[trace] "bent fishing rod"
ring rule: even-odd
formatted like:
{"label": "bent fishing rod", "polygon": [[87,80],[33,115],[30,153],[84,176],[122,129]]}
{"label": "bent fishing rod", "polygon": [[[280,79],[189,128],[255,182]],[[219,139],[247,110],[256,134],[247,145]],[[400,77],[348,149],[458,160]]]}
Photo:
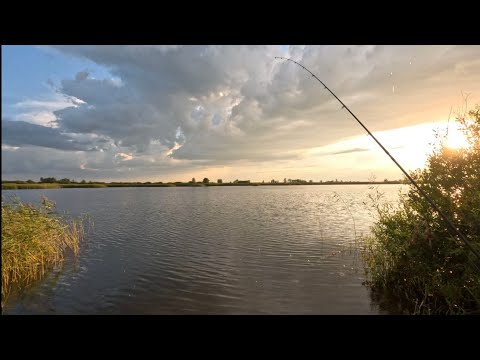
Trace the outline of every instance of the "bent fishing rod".
{"label": "bent fishing rod", "polygon": [[372,133],[368,129],[346,105],[314,74],[311,71],[301,64],[289,58],[281,57],[276,57],[274,58],[292,62],[296,64],[312,75],[325,89],[329,91],[342,106],[342,110],[344,107],[362,127],[391,159],[403,173],[418,191],[428,202],[440,216],[447,225],[447,229],[453,237],[458,236],[463,242],[476,256],[480,261],[480,254],[462,233],[454,225],[450,220],[418,184],[404,169],[388,151]]}

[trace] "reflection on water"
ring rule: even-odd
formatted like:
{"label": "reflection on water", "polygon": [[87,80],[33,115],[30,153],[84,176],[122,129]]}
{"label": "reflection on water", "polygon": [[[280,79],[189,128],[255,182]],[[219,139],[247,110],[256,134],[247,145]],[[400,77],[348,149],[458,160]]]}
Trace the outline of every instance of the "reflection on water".
{"label": "reflection on water", "polygon": [[[5,314],[377,314],[383,312],[371,301],[368,290],[361,283],[365,281],[361,259],[354,234],[367,234],[373,218],[364,204],[370,190],[364,185],[289,186],[170,188],[126,188],[25,190],[15,192],[25,201],[39,201],[41,193],[55,201],[59,210],[75,215],[87,213],[93,216],[95,227],[82,247],[75,263],[68,260],[63,269],[53,272],[22,295],[10,298],[4,310]],[[400,185],[381,185],[387,199],[395,199]],[[334,192],[343,200],[335,201]],[[4,196],[14,191],[2,191]]]}

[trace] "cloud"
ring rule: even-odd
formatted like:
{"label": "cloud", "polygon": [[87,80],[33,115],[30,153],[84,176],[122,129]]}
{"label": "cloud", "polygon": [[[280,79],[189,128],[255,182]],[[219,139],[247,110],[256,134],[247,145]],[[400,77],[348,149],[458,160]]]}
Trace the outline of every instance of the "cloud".
{"label": "cloud", "polygon": [[62,150],[73,150],[80,151],[93,150],[95,147],[104,143],[103,138],[96,142],[97,141],[79,141],[55,128],[48,127],[34,124],[23,121],[13,121],[5,119],[2,119],[2,144],[20,147],[18,146],[31,145],[52,148]]}
{"label": "cloud", "polygon": [[62,97],[61,98],[45,100],[27,100],[16,103],[12,107],[23,110],[37,110],[52,111],[62,109],[72,105],[71,102]]}
{"label": "cloud", "polygon": [[129,161],[133,159],[133,156],[130,154],[121,153],[117,153],[116,155],[115,153],[115,159],[120,158],[120,161]]}
{"label": "cloud", "polygon": [[[99,150],[85,163],[84,168],[95,168],[95,156],[113,169],[126,167],[145,170],[153,162],[176,171],[178,165],[194,167],[201,162],[210,166],[233,164],[240,161],[277,164],[282,160],[296,161],[305,157],[309,150],[335,143],[349,137],[363,135],[364,131],[341,106],[311,75],[292,63],[275,60],[274,56],[290,56],[305,65],[333,90],[372,131],[381,131],[436,120],[447,115],[451,105],[458,103],[461,90],[480,94],[480,46],[288,46],[196,46],[54,46],[64,53],[89,60],[109,70],[111,77],[96,80],[83,70],[62,81],[56,90],[65,100],[65,105],[43,104],[56,118],[57,131],[8,124],[7,135],[1,139],[12,146],[34,145],[64,150]],[[362,146],[331,153],[335,155],[366,151]],[[32,139],[20,132],[39,132],[39,139]],[[30,115],[30,122],[46,124]],[[34,109],[26,103],[17,106],[23,109]]]}
{"label": "cloud", "polygon": [[70,107],[74,107],[82,104],[81,100],[58,93],[55,93],[35,99],[28,99],[16,102],[12,104],[5,103],[6,110],[3,115],[14,120],[24,121],[33,124],[45,126],[56,127],[56,118],[54,111]]}
{"label": "cloud", "polygon": [[341,151],[331,153],[331,155],[346,154],[360,152],[368,151],[371,149],[365,148],[351,148],[353,149],[348,149]]}
{"label": "cloud", "polygon": [[87,79],[87,78],[89,74],[87,71],[81,71],[76,74],[75,79],[77,81],[82,81],[86,79]]}
{"label": "cloud", "polygon": [[43,126],[55,127],[56,120],[56,116],[52,112],[46,111],[34,111],[32,112],[27,112],[16,115],[14,117],[15,120]]}
{"label": "cloud", "polygon": [[[93,180],[108,181],[117,179],[136,181],[140,179],[144,181],[155,179],[162,181],[169,178],[173,180],[192,178],[185,174],[191,171],[200,171],[204,168],[204,164],[187,161],[175,160],[167,157],[163,154],[157,155],[145,155],[126,161],[118,161],[123,157],[117,156],[117,150],[113,148],[105,151],[64,151],[59,149],[26,145],[19,147],[14,147],[2,144],[2,177],[9,179],[39,179],[39,177],[54,176],[58,178],[89,179]],[[123,159],[127,159],[129,155],[124,153]]]}
{"label": "cloud", "polygon": [[[276,61],[274,57],[285,50],[277,46],[180,46],[169,49],[151,46],[60,46],[61,51],[87,58],[110,69],[113,75],[121,79],[123,87],[116,86],[109,80],[63,80],[61,90],[64,94],[82,99],[91,106],[58,111],[62,126],[68,131],[98,132],[111,138],[136,152],[146,151],[152,141],[159,141],[168,148],[173,148],[177,142],[176,131],[179,127],[184,135],[184,142],[172,155],[179,158],[214,159],[219,155],[219,143],[231,159],[256,158],[260,152],[267,156],[272,147],[278,152],[285,148],[315,146],[335,142],[341,134],[348,137],[361,131],[335,101],[310,75],[294,64]],[[377,100],[392,104],[394,94],[403,100],[417,97],[431,90],[430,82],[439,73],[451,71],[443,80],[444,85],[454,78],[454,69],[461,67],[471,79],[479,65],[473,59],[480,54],[480,47],[430,46],[290,46],[290,55],[303,63],[320,76],[347,103],[371,115],[374,108],[380,113],[387,112],[391,121],[385,121],[386,117],[377,115],[368,120],[370,125],[382,130],[416,122],[402,117],[406,110],[397,106],[390,108]],[[303,121],[309,129],[300,127],[285,131],[292,123]],[[415,112],[424,102],[417,99],[411,102],[411,111]],[[300,141],[290,141],[291,137],[301,138],[307,132],[311,133]],[[228,152],[229,146],[235,146],[236,152]],[[275,143],[264,140],[275,137]],[[391,90],[394,85],[396,90],[393,95]]]}

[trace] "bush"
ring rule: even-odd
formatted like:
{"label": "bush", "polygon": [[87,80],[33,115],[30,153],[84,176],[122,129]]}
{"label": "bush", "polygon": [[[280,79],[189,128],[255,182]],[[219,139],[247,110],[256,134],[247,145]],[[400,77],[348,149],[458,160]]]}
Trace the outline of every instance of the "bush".
{"label": "bush", "polygon": [[[418,314],[463,314],[480,313],[480,271],[479,260],[460,240],[449,233],[446,225],[425,199],[411,186],[407,194],[402,194],[398,205],[374,203],[378,217],[372,229],[372,236],[367,239],[364,255],[367,270],[368,284],[374,294],[386,294],[397,303],[403,313]],[[476,249],[480,248],[480,108],[478,104],[467,116],[458,116],[457,121],[461,130],[468,140],[468,147],[455,149],[446,146],[444,134],[437,133],[437,137],[441,140],[427,160],[426,169],[414,171],[411,175],[424,190]]]}

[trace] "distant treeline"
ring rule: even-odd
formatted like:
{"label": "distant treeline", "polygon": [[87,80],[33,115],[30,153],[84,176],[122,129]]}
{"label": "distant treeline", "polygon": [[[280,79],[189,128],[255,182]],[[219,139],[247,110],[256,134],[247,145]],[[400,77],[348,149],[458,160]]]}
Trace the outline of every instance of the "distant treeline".
{"label": "distant treeline", "polygon": [[191,187],[214,186],[275,186],[282,185],[287,186],[294,185],[345,185],[354,184],[358,185],[379,184],[402,184],[406,182],[400,180],[390,181],[386,179],[382,182],[368,181],[327,181],[315,182],[311,181],[283,182],[274,181],[264,182],[249,182],[245,181],[227,182],[205,182],[169,182],[165,183],[161,182],[113,182],[87,181],[83,180],[79,182],[65,178],[58,180],[54,178],[40,178],[39,183],[32,180],[22,181],[24,180],[15,180],[11,181],[7,180],[2,181],[2,190],[31,189],[77,188],[95,188],[118,187]]}

